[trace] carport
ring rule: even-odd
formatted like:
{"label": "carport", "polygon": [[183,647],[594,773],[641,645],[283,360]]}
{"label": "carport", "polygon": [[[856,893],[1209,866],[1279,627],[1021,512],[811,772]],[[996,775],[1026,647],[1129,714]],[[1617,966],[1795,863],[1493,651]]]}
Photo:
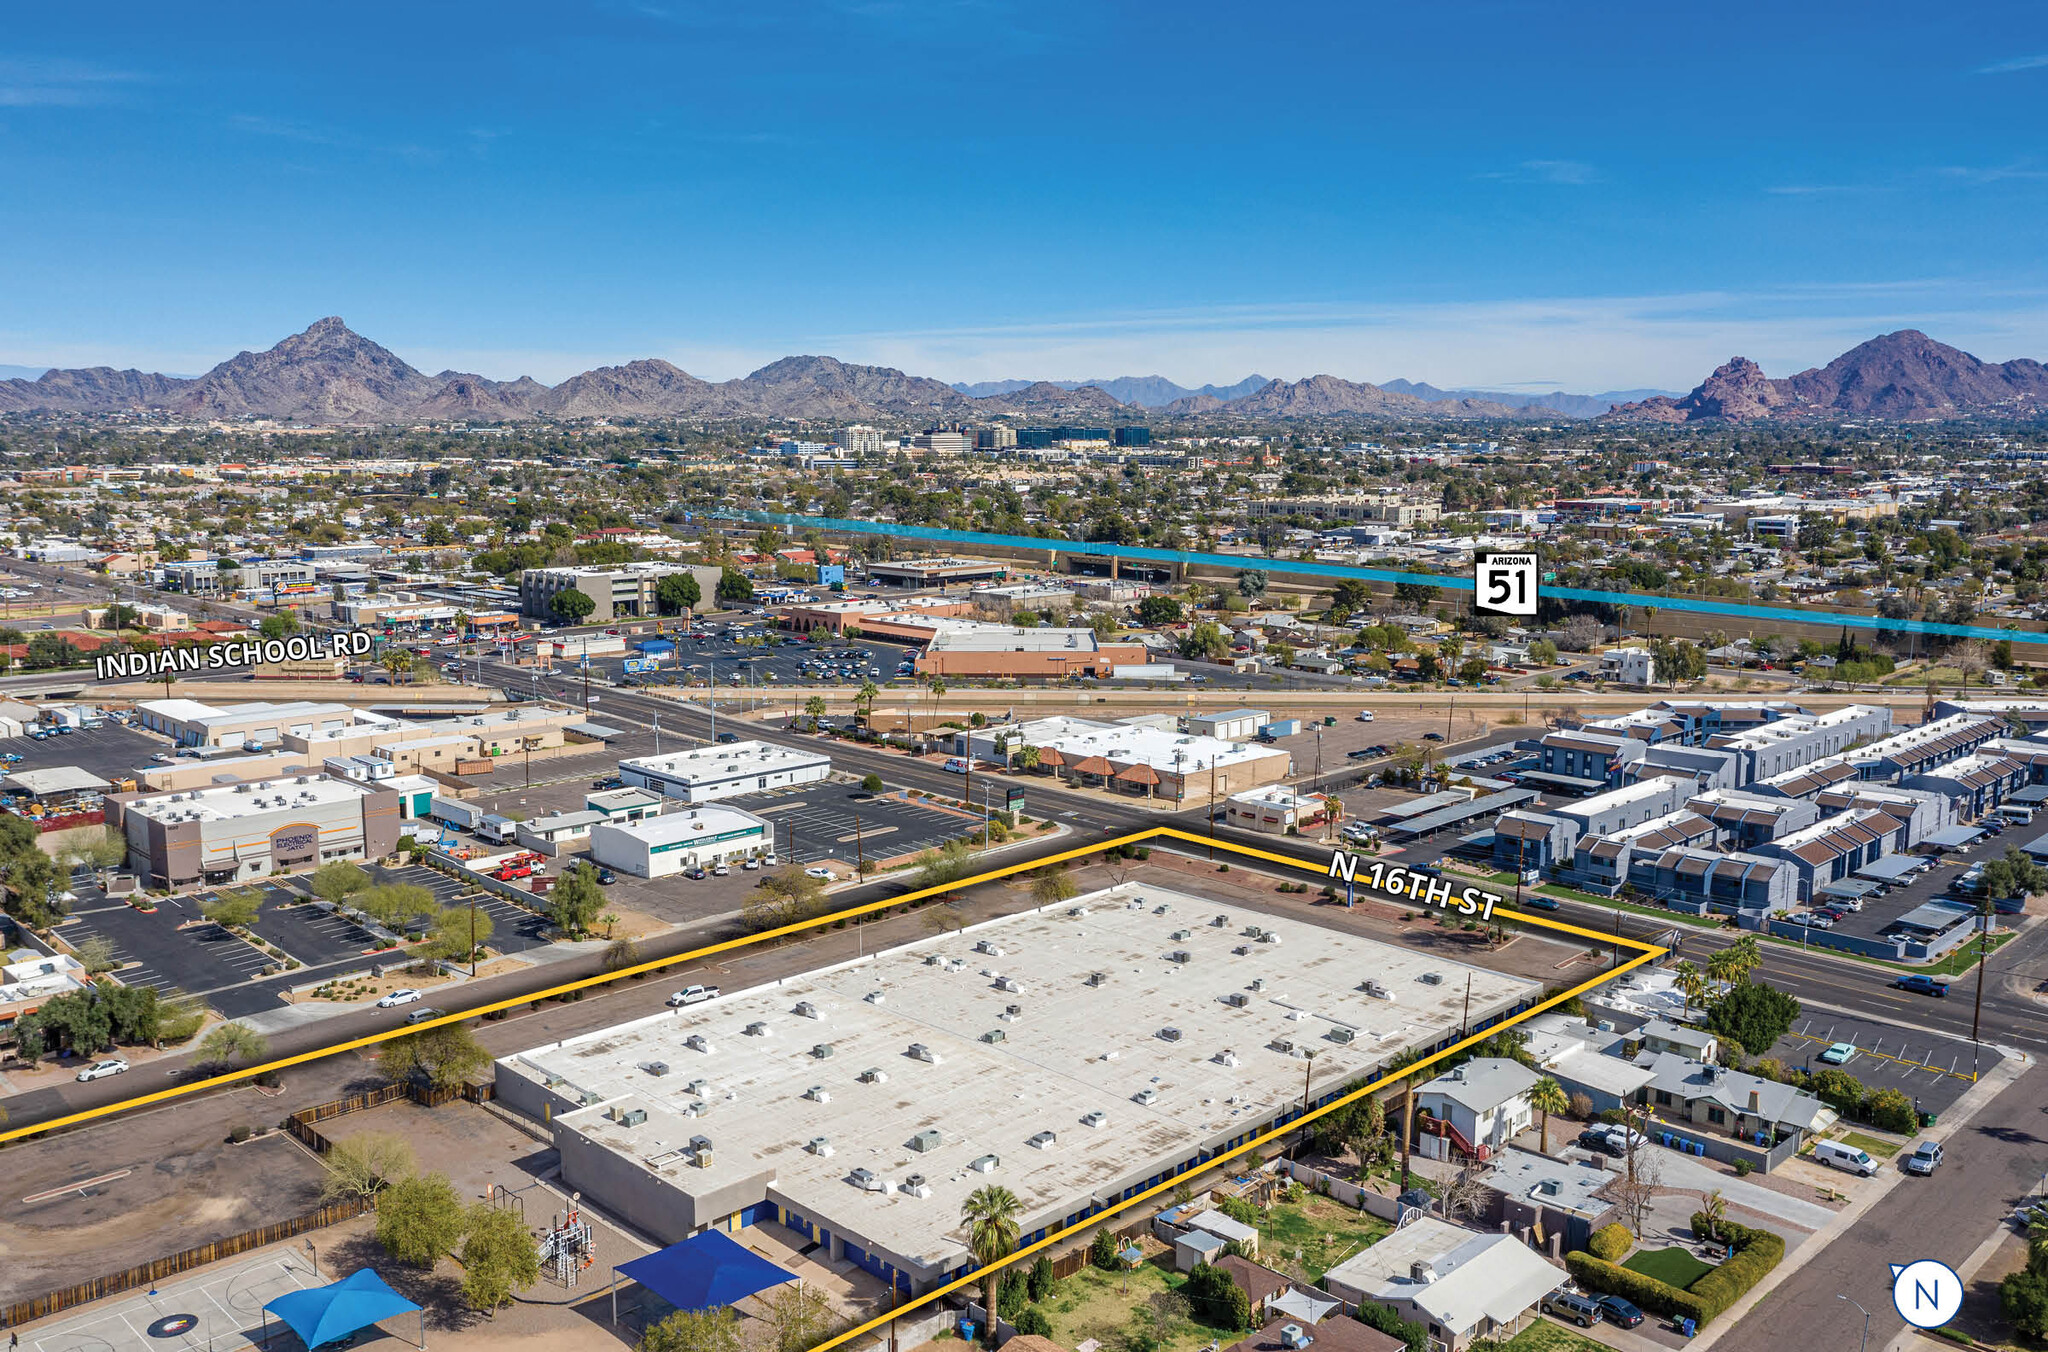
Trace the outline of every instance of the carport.
{"label": "carport", "polygon": [[1958,924],[1972,919],[1976,914],[1976,908],[1966,903],[1936,898],[1902,915],[1887,928],[1893,931],[1904,931],[1923,936],[1933,936],[1946,933]]}
{"label": "carport", "polygon": [[1874,881],[1847,879],[1839,882],[1829,884],[1818,889],[1818,895],[1825,898],[1850,901],[1859,901],[1877,891],[1880,885]]}
{"label": "carport", "polygon": [[1964,848],[1982,838],[1986,833],[1982,828],[1959,825],[1938,831],[1925,838],[1920,844],[1939,852],[1946,852]]}
{"label": "carport", "polygon": [[[1856,870],[1852,876],[1881,884],[1896,883],[1910,877],[1931,866],[1931,861],[1925,857],[1899,854],[1884,856]],[[2048,836],[2042,839],[2048,843]]]}
{"label": "carport", "polygon": [[731,1305],[746,1297],[799,1278],[717,1230],[706,1230],[667,1248],[614,1267],[612,1291],[612,1321],[617,1324],[618,1276],[629,1277],[680,1311],[696,1311]]}

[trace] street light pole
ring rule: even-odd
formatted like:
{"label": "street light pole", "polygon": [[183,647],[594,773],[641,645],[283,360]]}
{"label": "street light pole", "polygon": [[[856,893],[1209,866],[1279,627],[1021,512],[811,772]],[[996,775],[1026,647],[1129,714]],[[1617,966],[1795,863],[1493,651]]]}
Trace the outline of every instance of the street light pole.
{"label": "street light pole", "polygon": [[1864,1321],[1861,1341],[1859,1345],[1859,1352],[1867,1352],[1867,1344],[1870,1314],[1868,1310],[1850,1297],[1838,1293],[1836,1298],[1847,1301],[1857,1308],[1864,1315]]}

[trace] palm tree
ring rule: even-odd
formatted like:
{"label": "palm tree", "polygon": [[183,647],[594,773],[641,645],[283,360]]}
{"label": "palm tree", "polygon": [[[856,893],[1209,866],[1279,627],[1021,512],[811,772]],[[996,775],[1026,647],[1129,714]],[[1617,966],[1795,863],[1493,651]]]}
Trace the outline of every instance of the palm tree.
{"label": "palm tree", "polygon": [[983,1279],[983,1291],[987,1346],[996,1347],[997,1291],[1002,1272],[997,1266],[1014,1252],[1019,1234],[1020,1201],[1008,1188],[992,1184],[977,1188],[962,1204],[961,1217],[968,1227],[969,1249],[976,1263],[987,1269]]}
{"label": "palm tree", "polygon": [[813,695],[805,702],[805,713],[809,721],[810,729],[815,732],[819,721],[826,713],[826,703],[821,695]]}
{"label": "palm tree", "polygon": [[1731,945],[1708,956],[1705,972],[1708,981],[1717,985],[1734,983],[1741,968],[1742,959]]}
{"label": "palm tree", "polygon": [[1540,1139],[1540,1152],[1548,1154],[1548,1118],[1553,1113],[1563,1113],[1569,1110],[1569,1097],[1560,1083],[1554,1078],[1546,1075],[1540,1078],[1530,1091],[1530,1104],[1541,1113]]}
{"label": "palm tree", "polygon": [[854,702],[857,716],[863,727],[870,727],[873,705],[879,694],[879,687],[871,680],[864,680],[856,694]]}
{"label": "palm tree", "polygon": [[1697,965],[1689,961],[1681,961],[1671,968],[1675,983],[1686,998],[1686,1013],[1689,1017],[1691,1005],[1695,1003],[1703,1003],[1708,984],[1706,976]]}
{"label": "palm tree", "polygon": [[928,678],[928,689],[931,697],[932,721],[935,722],[938,710],[939,701],[947,691],[947,686],[942,676],[935,673]]}
{"label": "palm tree", "polygon": [[1021,767],[1027,770],[1034,770],[1040,767],[1041,761],[1041,753],[1037,746],[1027,745],[1021,748],[1018,759]]}

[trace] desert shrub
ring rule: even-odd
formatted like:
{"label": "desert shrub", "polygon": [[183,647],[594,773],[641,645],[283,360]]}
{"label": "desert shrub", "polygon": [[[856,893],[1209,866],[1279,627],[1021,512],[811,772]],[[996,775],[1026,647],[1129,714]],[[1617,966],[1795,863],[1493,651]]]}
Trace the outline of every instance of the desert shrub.
{"label": "desert shrub", "polygon": [[1595,1232],[1589,1239],[1588,1248],[1596,1257],[1609,1262],[1617,1262],[1627,1253],[1633,1242],[1633,1236],[1627,1227],[1619,1223],[1612,1223]]}

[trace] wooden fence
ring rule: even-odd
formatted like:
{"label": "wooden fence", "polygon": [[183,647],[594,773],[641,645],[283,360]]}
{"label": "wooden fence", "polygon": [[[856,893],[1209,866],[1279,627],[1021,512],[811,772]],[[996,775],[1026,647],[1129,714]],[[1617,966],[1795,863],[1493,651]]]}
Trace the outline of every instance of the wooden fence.
{"label": "wooden fence", "polygon": [[[1053,1275],[1058,1281],[1074,1276],[1089,1266],[1093,1232],[1089,1231],[1088,1241],[1079,1243],[1074,1247],[1052,1258]],[[1113,1238],[1121,1246],[1151,1232],[1151,1221],[1149,1217],[1128,1223],[1121,1229],[1112,1231]]]}
{"label": "wooden fence", "polygon": [[14,1327],[121,1291],[150,1287],[174,1275],[366,1214],[376,1207],[373,1199],[357,1198],[329,1205],[295,1217],[200,1245],[121,1271],[12,1303],[5,1308],[4,1325]]}

